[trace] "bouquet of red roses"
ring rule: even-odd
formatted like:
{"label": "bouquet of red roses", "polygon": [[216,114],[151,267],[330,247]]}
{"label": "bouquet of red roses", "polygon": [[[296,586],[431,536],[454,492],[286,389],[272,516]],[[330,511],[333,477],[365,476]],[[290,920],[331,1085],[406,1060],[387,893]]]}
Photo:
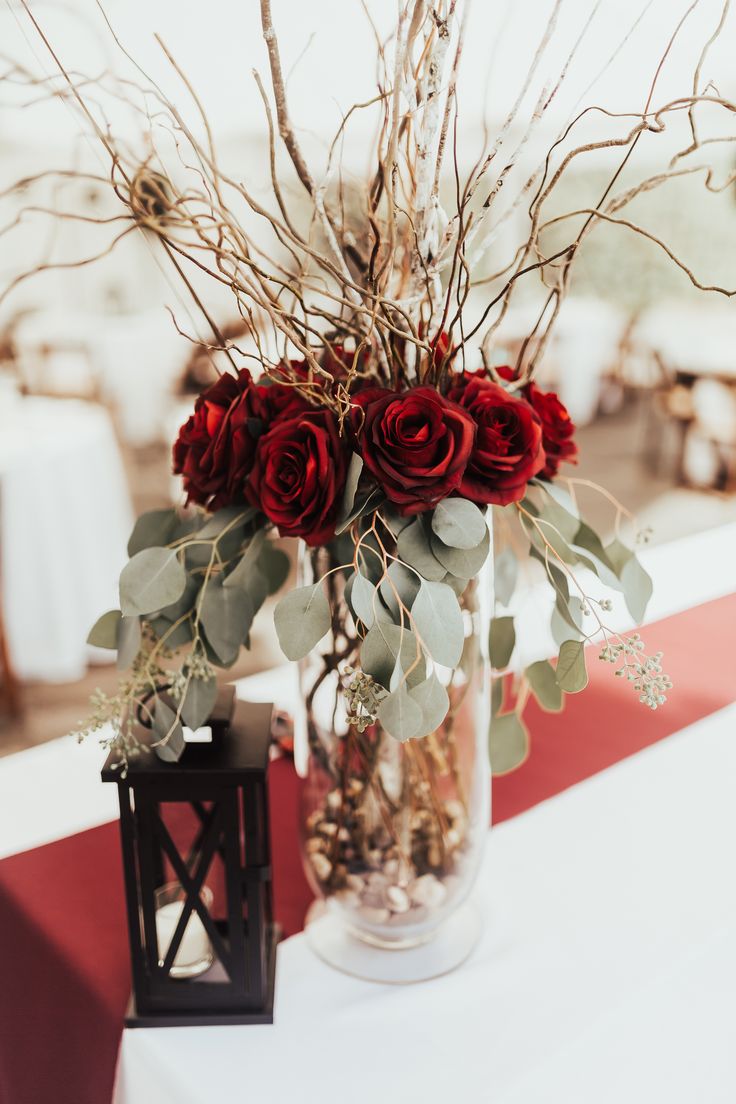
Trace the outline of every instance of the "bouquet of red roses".
{"label": "bouquet of red roses", "polygon": [[[188,511],[152,511],[136,523],[120,585],[121,609],[102,616],[89,640],[115,648],[145,675],[131,692],[157,732],[160,754],[174,758],[183,748],[182,726],[198,727],[208,715],[215,697],[214,667],[230,667],[249,640],[254,617],[268,597],[283,586],[289,574],[289,559],[270,536],[298,538],[322,566],[307,585],[290,590],[274,608],[275,625],[284,654],[291,660],[305,658],[336,625],[345,606],[351,626],[340,626],[348,648],[326,661],[326,669],[358,670],[369,690],[356,720],[362,728],[377,721],[400,742],[430,734],[442,723],[450,706],[444,675],[463,663],[465,595],[489,557],[494,511],[502,524],[514,523],[554,592],[553,626],[563,659],[555,671],[546,660],[529,666],[522,677],[546,708],[560,708],[564,691],[575,692],[585,686],[584,617],[611,604],[570,590],[574,565],[594,572],[604,584],[628,591],[631,611],[640,616],[648,582],[633,553],[617,541],[606,547],[580,517],[572,496],[553,482],[562,461],[576,462],[573,422],[559,399],[506,369],[456,370],[449,341],[441,334],[415,384],[389,388],[367,350],[351,351],[345,343],[322,350],[315,369],[305,361],[285,362],[256,380],[247,369],[225,374],[200,395],[173,448],[174,471],[182,477]],[[638,642],[608,640],[601,657],[621,661],[621,671],[633,678],[643,700],[655,708],[667,686],[658,661],[642,659]],[[514,648],[513,617],[504,614],[493,620],[489,645],[495,669],[504,671]],[[514,586],[517,559],[507,547],[497,558],[497,597],[508,606]],[[512,710],[495,718],[494,729],[514,729],[514,747],[525,733],[519,712]],[[161,662],[174,654],[184,658],[174,675]]]}

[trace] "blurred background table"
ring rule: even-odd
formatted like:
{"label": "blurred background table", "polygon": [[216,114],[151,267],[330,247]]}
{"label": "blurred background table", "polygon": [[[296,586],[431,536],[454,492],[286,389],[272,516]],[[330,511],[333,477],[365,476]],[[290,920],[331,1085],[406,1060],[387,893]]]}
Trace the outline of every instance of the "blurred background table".
{"label": "blurred background table", "polygon": [[0,586],[6,639],[11,663],[19,679],[70,680],[81,677],[90,656],[85,637],[100,612],[117,605],[116,580],[125,561],[125,547],[132,523],[132,511],[122,460],[109,414],[99,405],[64,399],[23,397],[2,405],[0,428]]}

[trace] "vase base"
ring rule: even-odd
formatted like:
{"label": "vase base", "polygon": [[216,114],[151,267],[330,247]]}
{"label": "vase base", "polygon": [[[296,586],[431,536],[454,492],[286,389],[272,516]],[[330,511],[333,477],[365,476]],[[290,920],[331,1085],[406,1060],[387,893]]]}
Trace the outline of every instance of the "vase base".
{"label": "vase base", "polygon": [[478,943],[482,930],[481,911],[471,902],[465,902],[441,924],[431,938],[415,946],[397,948],[373,946],[350,932],[343,917],[325,907],[323,901],[313,903],[306,920],[306,935],[311,948],[325,963],[342,972],[362,979],[388,984],[409,984],[424,981],[447,974],[461,965],[467,959]]}

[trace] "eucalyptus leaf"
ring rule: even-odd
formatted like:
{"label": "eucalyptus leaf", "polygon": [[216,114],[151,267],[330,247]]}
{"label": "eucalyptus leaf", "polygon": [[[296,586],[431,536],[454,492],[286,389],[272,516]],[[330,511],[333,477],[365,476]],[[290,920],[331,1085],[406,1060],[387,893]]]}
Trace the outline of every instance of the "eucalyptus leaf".
{"label": "eucalyptus leaf", "polygon": [[399,599],[405,610],[411,610],[414,601],[419,591],[421,581],[415,572],[399,561],[393,561],[389,566],[387,578],[383,580],[380,586],[380,591],[383,602],[392,615],[392,619],[398,623],[401,619],[400,614]]}
{"label": "eucalyptus leaf", "polygon": [[504,670],[508,665],[516,643],[514,619],[511,615],[502,617],[494,617],[491,622],[489,641],[489,650],[491,666],[495,670]]}
{"label": "eucalyptus leaf", "polygon": [[266,538],[265,530],[258,530],[248,543],[235,567],[229,572],[225,579],[224,585],[229,588],[239,587],[248,592],[251,579],[251,573],[256,569]]}
{"label": "eucalyptus leaf", "polygon": [[[564,606],[559,599],[552,611],[550,627],[552,636],[558,648],[567,640],[572,639],[578,640],[583,639],[583,633],[576,623],[569,607]],[[564,615],[559,611],[564,610]]]}
{"label": "eucalyptus leaf", "polygon": [[165,646],[173,652],[188,645],[193,640],[194,634],[191,617],[181,620],[173,621],[166,617],[160,615],[155,617],[146,619],[155,635],[159,640],[164,639]]}
{"label": "eucalyptus leaf", "polygon": [[439,502],[432,513],[431,523],[432,529],[439,539],[447,546],[466,550],[476,548],[483,539],[486,529],[486,520],[478,506],[466,499],[451,497]]}
{"label": "eucalyptus leaf", "polygon": [[131,666],[140,649],[142,636],[140,618],[125,616],[120,619],[117,628],[117,647],[118,651],[116,665],[119,670],[126,670]]}
{"label": "eucalyptus leaf", "polygon": [[622,572],[625,566],[634,555],[634,551],[616,538],[605,546],[606,557],[619,579],[621,579]]}
{"label": "eucalyptus leaf", "polygon": [[153,731],[157,740],[165,740],[155,748],[156,755],[161,759],[168,762],[178,762],[185,749],[185,744],[182,725],[176,718],[176,714],[161,698],[157,698],[154,710]]}
{"label": "eucalyptus leaf", "polygon": [[200,606],[200,621],[209,643],[221,662],[228,664],[236,657],[250,629],[254,614],[253,603],[247,592],[239,587],[224,587],[221,575],[208,580]]}
{"label": "eucalyptus leaf", "polygon": [[352,452],[346,476],[344,493],[337,519],[338,528],[349,518],[352,512],[356,493],[363,467],[362,457],[358,453]]}
{"label": "eucalyptus leaf", "polygon": [[584,522],[580,522],[578,530],[572,543],[576,546],[585,549],[589,552],[599,561],[605,565],[608,570],[615,574],[615,569],[612,563],[608,558],[606,551],[600,539],[591,527]]}
{"label": "eucalyptus leaf", "polygon": [[539,522],[544,525],[545,536],[549,539],[547,526],[551,525],[558,531],[563,540],[569,544],[574,543],[576,535],[581,527],[581,523],[577,515],[571,513],[553,498],[546,498],[539,514]]}
{"label": "eucalyptus leaf", "polygon": [[518,560],[512,549],[507,547],[495,557],[494,566],[494,588],[496,600],[504,606],[508,606],[516,586],[518,575]]}
{"label": "eucalyptus leaf", "polygon": [[201,587],[201,578],[188,575],[183,593],[177,601],[157,611],[158,617],[164,617],[172,624],[194,610]]}
{"label": "eucalyptus leaf", "polygon": [[595,573],[604,585],[616,590],[621,590],[622,586],[618,578],[611,568],[592,553],[582,547],[575,545],[573,548],[578,558],[578,562],[588,568]]}
{"label": "eucalyptus leaf", "polygon": [[548,579],[556,594],[562,598],[566,603],[569,598],[569,587],[566,574],[551,557],[545,557],[544,552],[532,544],[529,549],[529,554],[531,558],[535,559],[542,564]]}
{"label": "eucalyptus leaf", "polygon": [[171,508],[149,511],[141,515],[136,521],[128,542],[127,551],[131,558],[144,549],[156,546],[165,546],[174,539],[179,520],[177,511]]}
{"label": "eucalyptus leaf", "polygon": [[87,644],[98,647],[113,650],[118,648],[117,637],[117,630],[122,616],[120,610],[115,609],[108,611],[98,618],[87,636]]}
{"label": "eucalyptus leaf", "polygon": [[421,730],[423,719],[423,715],[421,707],[411,697],[404,681],[381,702],[378,711],[378,719],[385,731],[400,742],[404,742],[418,735]]}
{"label": "eucalyptus leaf", "polygon": [[258,511],[255,507],[243,505],[226,506],[217,511],[208,518],[203,526],[197,532],[197,538],[208,539],[219,538],[224,530],[242,530],[257,515]]}
{"label": "eucalyptus leaf", "polygon": [[330,607],[321,580],[311,585],[290,591],[278,603],[274,612],[274,622],[280,645],[287,658],[291,660],[303,659],[329,630],[331,623]]}
{"label": "eucalyptus leaf", "polygon": [[625,564],[621,573],[621,582],[627,607],[637,624],[643,620],[653,589],[652,579],[645,570],[638,559],[633,555]]}
{"label": "eucalyptus leaf", "polygon": [[461,597],[465,592],[470,582],[469,579],[460,578],[448,572],[441,581],[450,587],[456,595],[457,597]]}
{"label": "eucalyptus leaf", "polygon": [[411,515],[401,515],[396,508],[389,504],[382,510],[382,515],[385,519],[395,537],[397,537],[405,528],[411,524],[414,519]]}
{"label": "eucalyptus leaf", "polygon": [[206,678],[199,678],[191,677],[187,685],[184,698],[181,707],[181,715],[184,722],[190,729],[195,730],[201,727],[208,719],[214,707],[217,696],[217,681],[214,677]]}
{"label": "eucalyptus leaf", "polygon": [[264,573],[261,568],[261,560],[253,567],[248,584],[247,591],[253,605],[254,617],[260,609],[268,596],[269,592],[269,583]]}
{"label": "eucalyptus leaf", "polygon": [[187,581],[187,574],[179,559],[175,550],[161,547],[150,547],[135,554],[122,571],[120,581],[121,610],[124,616],[143,615],[157,611],[177,601],[183,595]]}
{"label": "eucalyptus leaf", "polygon": [[477,546],[471,549],[452,548],[446,545],[433,533],[431,540],[431,550],[434,556],[444,567],[448,571],[460,578],[470,579],[476,576],[480,571],[487,558],[490,547],[490,535],[487,527],[483,538]]}
{"label": "eucalyptus leaf", "polygon": [[409,691],[409,696],[420,708],[422,712],[422,723],[419,730],[416,734],[417,737],[424,737],[436,731],[446,718],[449,708],[449,697],[445,687],[434,673],[428,678]]}
{"label": "eucalyptus leaf", "polygon": [[258,566],[266,578],[269,596],[279,591],[286,581],[291,570],[291,562],[289,556],[281,549],[274,546],[273,542],[267,540],[263,546],[258,561]]}
{"label": "eucalyptus leaf", "polygon": [[464,639],[464,630],[462,614],[457,597],[451,588],[441,582],[429,582],[423,579],[411,611],[416,631],[433,660],[446,667],[454,668],[458,663],[462,654]]}
{"label": "eucalyptus leaf", "polygon": [[584,646],[581,641],[567,640],[561,645],[556,670],[556,680],[559,687],[567,693],[578,693],[587,687],[588,679],[585,661]]}
{"label": "eucalyptus leaf", "polygon": [[562,708],[562,691],[556,679],[555,671],[549,661],[542,660],[532,664],[526,668],[525,672],[530,688],[542,709],[548,712],[559,712]]}
{"label": "eucalyptus leaf", "polygon": [[376,588],[366,577],[359,572],[354,575],[350,593],[350,602],[357,617],[362,621],[366,628],[370,628],[375,619],[375,605],[377,601]]}
{"label": "eucalyptus leaf", "polygon": [[550,497],[569,514],[579,519],[579,510],[571,494],[558,484],[540,480],[533,480],[533,484],[539,487],[541,491]]}
{"label": "eucalyptus leaf", "polygon": [[359,501],[355,503],[352,510],[347,518],[337,524],[335,531],[337,536],[346,531],[353,522],[365,514],[378,508],[385,499],[384,493],[379,487],[375,487],[366,494],[360,497]]}
{"label": "eucalyptus leaf", "polygon": [[530,538],[533,547],[537,549],[543,558],[547,554],[548,560],[557,559],[573,567],[578,561],[578,555],[554,522],[540,514],[538,522],[539,530],[533,528],[530,532]]}
{"label": "eucalyptus leaf", "polygon": [[506,774],[519,767],[527,758],[529,750],[529,734],[525,725],[515,713],[498,715],[492,719],[489,732],[489,750],[492,772],[494,776]]}
{"label": "eucalyptus leaf", "polygon": [[[411,630],[376,620],[364,638],[360,651],[361,668],[386,689],[390,689],[390,683],[399,655],[402,672],[407,673],[407,681],[410,688],[414,686],[425,679],[426,666],[422,653],[417,650],[417,638]],[[416,663],[418,653],[421,660]]]}
{"label": "eucalyptus leaf", "polygon": [[398,555],[403,562],[412,566],[425,579],[429,581],[440,581],[449,569],[439,561],[433,553],[430,537],[421,518],[418,517],[399,534],[397,545]]}

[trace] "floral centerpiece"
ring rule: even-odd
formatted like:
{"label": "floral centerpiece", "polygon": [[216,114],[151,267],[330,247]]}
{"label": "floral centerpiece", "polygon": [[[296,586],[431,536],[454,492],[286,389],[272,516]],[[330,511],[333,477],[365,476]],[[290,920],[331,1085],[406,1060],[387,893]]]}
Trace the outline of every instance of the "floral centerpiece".
{"label": "floral centerpiece", "polygon": [[[472,883],[488,821],[486,754],[490,684],[484,677],[489,650],[501,670],[510,662],[512,618],[491,619],[489,579],[494,511],[515,522],[555,591],[555,610],[564,638],[556,671],[545,659],[525,671],[526,684],[546,708],[560,708],[563,691],[579,691],[585,682],[583,613],[608,608],[608,600],[574,596],[568,584],[571,564],[581,564],[615,587],[644,577],[631,552],[617,542],[607,549],[579,516],[569,495],[555,481],[561,462],[575,462],[574,426],[559,399],[529,383],[518,391],[512,369],[464,371],[446,334],[442,332],[410,377],[398,357],[388,377],[369,345],[352,350],[345,342],[325,344],[315,372],[305,360],[282,363],[255,380],[247,368],[221,377],[199,396],[173,447],[173,470],[182,476],[189,511],[157,510],[137,522],[120,582],[121,608],[104,615],[89,639],[118,648],[133,661],[123,694],[95,719],[112,721],[123,757],[137,754],[134,718],[150,721],[159,755],[174,759],[184,748],[184,729],[205,723],[216,694],[216,669],[230,667],[249,640],[253,619],[268,597],[286,584],[290,562],[271,537],[295,537],[301,544],[299,578],[277,602],[272,615],[285,657],[302,662],[303,724],[310,750],[304,822],[306,867],[315,889],[345,912],[351,926],[376,946],[417,945],[458,905]],[[613,637],[601,658],[621,658],[643,701],[656,709],[669,685],[658,660],[642,658],[638,638]],[[495,717],[504,769],[524,756],[526,733],[517,710]]]}
{"label": "floral centerpiece", "polygon": [[[659,74],[682,21],[654,69],[649,97],[641,112],[605,118],[617,132],[575,142],[585,111],[571,117],[531,171],[522,157],[569,74],[588,25],[583,28],[555,83],[544,82],[527,114],[524,105],[555,27],[557,6],[543,28],[519,97],[486,151],[462,179],[456,145],[457,83],[468,12],[454,0],[403,3],[388,39],[376,31],[379,76],[374,96],[346,112],[319,172],[306,159],[292,121],[270,0],[259,0],[272,95],[256,72],[268,138],[269,200],[222,166],[203,103],[163,44],[164,54],[196,105],[196,125],[136,68],[114,94],[135,100],[151,126],[140,149],[118,139],[104,112],[104,88],[88,101],[88,80],[58,67],[63,92],[110,158],[110,174],[92,178],[111,187],[122,213],[88,222],[114,223],[116,239],[141,231],[161,264],[169,265],[208,330],[191,338],[203,355],[219,354],[227,369],[201,394],[174,445],[172,466],[183,482],[186,506],[145,513],[135,525],[120,582],[120,607],[101,616],[89,639],[117,651],[123,675],[116,695],[97,694],[87,732],[102,729],[124,765],[139,752],[136,724],[152,726],[159,756],[176,760],[184,749],[184,729],[204,724],[215,700],[217,672],[233,666],[261,608],[268,604],[285,657],[301,664],[303,716],[296,721],[309,746],[304,818],[304,861],[313,885],[368,944],[417,946],[462,902],[473,880],[488,822],[487,743],[496,770],[512,770],[529,752],[523,707],[532,695],[549,711],[585,687],[588,642],[650,709],[663,705],[670,685],[658,655],[646,656],[638,633],[622,635],[607,624],[612,591],[621,592],[634,621],[643,617],[652,584],[619,528],[625,510],[614,502],[616,537],[604,542],[580,514],[576,481],[562,467],[577,460],[574,426],[560,399],[534,381],[581,246],[596,225],[621,226],[664,250],[693,285],[704,286],[659,237],[619,213],[632,201],[688,171],[681,164],[711,141],[694,122],[701,104],[728,119],[735,107],[697,80],[712,39],[707,40],[690,94],[656,104]],[[517,630],[510,608],[520,564],[531,565],[548,594],[557,653],[509,673]],[[579,157],[604,148],[618,157],[601,198],[573,212],[548,211],[558,184]],[[533,281],[543,297],[542,310],[510,362],[497,343],[498,330],[520,284]],[[343,175],[339,154],[358,111],[375,113],[374,169],[363,187]],[[643,133],[655,138],[679,121],[688,130],[668,169],[633,179],[633,154]],[[237,323],[219,326],[205,294],[208,281],[230,292]],[[524,209],[526,236],[499,258],[499,233]],[[299,541],[298,578],[291,581],[289,558],[274,537]],[[453,200],[443,205],[440,187],[452,154]],[[301,190],[301,202],[283,187],[288,172]],[[32,27],[58,58],[36,17]],[[718,190],[711,170],[704,177],[709,192]]]}

